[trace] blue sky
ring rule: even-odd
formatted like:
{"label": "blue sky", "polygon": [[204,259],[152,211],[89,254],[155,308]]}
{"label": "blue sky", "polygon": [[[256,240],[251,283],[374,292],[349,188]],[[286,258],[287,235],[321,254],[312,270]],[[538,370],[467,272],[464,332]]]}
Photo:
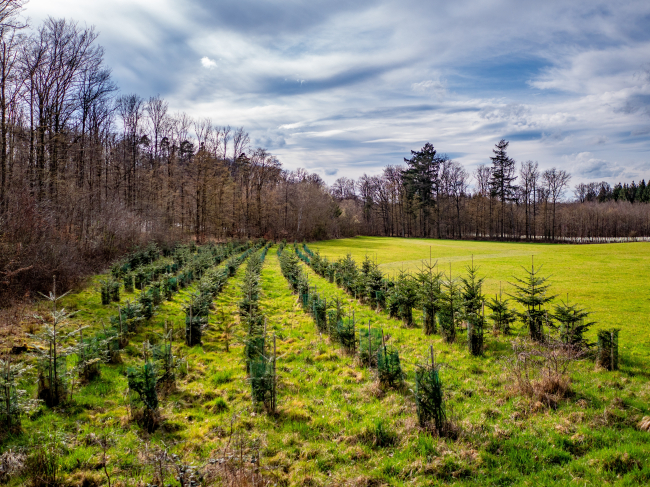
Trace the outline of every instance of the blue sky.
{"label": "blue sky", "polygon": [[70,18],[96,27],[120,90],[147,97],[158,93],[169,101],[172,110],[209,118],[221,125],[246,126],[254,145],[263,145],[279,157],[287,168],[307,167],[330,182],[340,176],[357,177],[364,173],[377,174],[386,164],[400,164],[409,151],[429,142],[473,171],[477,165],[489,163],[492,147],[501,137],[511,141],[509,154],[518,161],[537,160],[542,168],[561,167],[573,173],[572,183],[605,180],[611,182],[650,179],[650,2],[547,1],[537,2],[483,0],[463,1],[358,1],[158,0],[30,0],[26,12],[34,25],[47,16]]}

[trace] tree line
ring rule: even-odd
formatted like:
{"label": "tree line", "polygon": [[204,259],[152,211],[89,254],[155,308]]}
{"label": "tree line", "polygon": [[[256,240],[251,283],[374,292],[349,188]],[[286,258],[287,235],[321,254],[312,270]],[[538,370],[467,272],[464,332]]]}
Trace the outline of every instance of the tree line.
{"label": "tree line", "polygon": [[650,187],[645,182],[610,186],[607,182],[575,185],[573,201],[567,197],[571,176],[566,170],[555,167],[542,171],[536,161],[517,162],[507,155],[508,141],[502,140],[495,145],[490,164],[479,165],[472,175],[459,163],[440,153],[429,143],[404,160],[404,165],[386,166],[381,174],[374,176],[364,175],[356,181],[345,177],[339,179],[331,186],[331,193],[341,206],[355,206],[361,214],[359,231],[364,234],[407,237],[417,237],[565,241],[591,241],[595,239],[613,239],[646,237],[650,235],[650,205]]}

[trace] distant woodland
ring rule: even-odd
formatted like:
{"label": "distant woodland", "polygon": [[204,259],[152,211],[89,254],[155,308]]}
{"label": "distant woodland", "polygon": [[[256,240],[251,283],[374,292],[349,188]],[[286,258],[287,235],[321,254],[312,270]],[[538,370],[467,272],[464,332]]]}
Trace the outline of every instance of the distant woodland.
{"label": "distant woodland", "polygon": [[508,142],[502,139],[486,157],[486,164],[469,173],[461,164],[441,154],[428,143],[397,165],[385,167],[379,175],[363,176],[357,180],[342,177],[329,187],[318,174],[284,168],[278,158],[263,147],[254,147],[245,128],[217,124],[209,118],[195,119],[184,113],[171,113],[164,98],[119,93],[94,29],[68,20],[50,18],[38,26],[27,26],[22,19],[23,0],[0,0],[0,303],[21,292],[47,289],[54,273],[65,288],[134,247],[154,240],[161,245],[192,239],[199,241],[255,238],[309,240],[365,235],[446,238],[569,241],[650,236],[650,185],[593,183],[570,186],[571,175],[559,168],[542,171],[534,161],[516,162],[507,155]]}

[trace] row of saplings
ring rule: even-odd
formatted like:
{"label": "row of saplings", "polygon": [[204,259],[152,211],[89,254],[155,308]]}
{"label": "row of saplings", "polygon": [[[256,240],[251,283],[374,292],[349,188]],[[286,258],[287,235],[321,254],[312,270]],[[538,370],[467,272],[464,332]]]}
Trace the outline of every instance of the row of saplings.
{"label": "row of saplings", "polygon": [[[328,335],[331,341],[340,345],[346,353],[357,356],[360,362],[365,366],[376,369],[378,380],[384,387],[401,388],[406,377],[401,365],[399,352],[395,347],[387,345],[383,330],[356,321],[353,313],[345,313],[338,299],[330,300],[329,306],[326,298],[318,291],[317,287],[310,287],[307,277],[303,271],[296,253],[286,252],[281,244],[278,252],[282,272],[292,288],[298,295],[304,310],[312,316],[319,332]],[[433,349],[431,347],[425,363],[416,365],[414,393],[419,423],[423,427],[434,429],[440,435],[449,435],[452,431],[446,416],[443,387],[439,372],[440,366],[435,361]]]}
{"label": "row of saplings", "polygon": [[[31,335],[33,342],[31,348],[36,356],[37,398],[30,397],[20,386],[31,374],[33,367],[23,362],[13,362],[10,357],[0,360],[0,423],[9,430],[20,431],[20,415],[34,411],[41,403],[52,408],[72,403],[74,391],[81,385],[99,377],[102,363],[121,363],[120,350],[127,346],[130,338],[141,330],[144,324],[152,320],[158,302],[150,289],[142,289],[137,300],[118,307],[118,315],[110,317],[110,323],[94,333],[89,333],[86,326],[73,327],[69,320],[74,314],[60,308],[59,301],[67,294],[57,295],[56,280],[48,298],[52,307],[49,318],[41,318],[43,325],[39,333]],[[149,430],[155,427],[158,403],[158,390],[173,383],[175,370],[181,365],[181,361],[173,355],[171,343],[173,332],[165,326],[164,332],[158,336],[152,333],[142,347],[144,363],[140,366],[127,368],[128,380],[132,403],[139,412],[138,417]],[[198,275],[203,275],[198,287],[201,292],[217,293],[223,286],[225,279],[222,269],[227,269],[226,274],[230,276],[252,249],[252,244],[229,243],[224,245],[195,248],[195,254],[190,247],[177,248],[174,259],[182,273],[191,277],[180,281],[181,285],[174,289],[172,294],[188,284]],[[221,263],[226,258],[224,267],[208,269]],[[244,254],[234,255],[247,248]],[[194,340],[186,336],[186,343]]]}
{"label": "row of saplings", "polygon": [[[174,355],[172,349],[173,330],[168,330],[165,323],[165,333],[160,339],[161,344],[153,345],[147,340],[143,345],[143,361],[138,367],[130,367],[127,371],[132,414],[137,421],[150,432],[156,428],[159,421],[159,393],[165,393],[175,387],[176,371],[180,368],[182,373],[188,364]],[[190,295],[188,300],[183,306],[185,313],[184,342],[186,346],[193,347],[202,344],[203,335],[208,326],[210,311],[213,307],[213,301],[223,289],[228,279],[234,275],[239,267],[260,245],[249,244],[236,247],[236,252],[247,249],[237,255],[235,251],[220,267],[213,267],[204,272],[195,292]]]}
{"label": "row of saplings", "polygon": [[[527,327],[529,335],[538,346],[523,353],[520,345],[516,345],[515,372],[515,378],[523,383],[520,388],[527,393],[536,386],[531,377],[539,371],[530,369],[535,361],[540,362],[551,357],[556,360],[559,351],[566,363],[574,358],[588,354],[592,345],[585,340],[584,333],[595,323],[586,321],[590,313],[567,301],[556,306],[551,314],[544,308],[555,297],[548,295],[548,279],[540,276],[533,263],[525,279],[517,279],[513,298],[524,306],[525,312],[518,313],[508,307],[509,301],[500,294],[488,302],[482,293],[483,279],[478,277],[478,268],[473,264],[467,267],[467,275],[456,279],[436,271],[436,265],[424,262],[416,277],[402,273],[393,281],[385,278],[384,289],[385,305],[393,317],[401,317],[407,325],[413,326],[412,308],[421,304],[423,311],[423,327],[426,334],[436,333],[438,328],[447,343],[455,342],[458,330],[466,330],[469,351],[476,356],[483,352],[483,330],[486,322],[485,307],[491,310],[490,319],[494,333],[508,334],[513,323],[519,318]],[[391,347],[386,347],[382,331],[361,325],[357,342],[354,315],[344,317],[338,299],[328,303],[315,287],[311,289],[295,255],[319,271],[320,256],[309,252],[308,247],[303,244],[304,253],[294,244],[295,253],[284,253],[281,257],[283,273],[300,297],[304,307],[313,316],[320,333],[326,333],[350,352],[357,353],[362,362],[377,367],[378,377],[383,384],[394,387],[400,384],[404,376],[400,366],[398,351]],[[431,351],[430,361],[416,368],[415,394],[418,414],[422,423],[430,422],[441,435],[448,432],[449,424],[445,419],[439,370]],[[618,369],[618,329],[599,331],[596,358],[598,366],[607,370]],[[378,267],[367,258],[360,270],[355,268],[358,281],[372,281]],[[372,306],[382,306],[359,292],[364,287],[356,285],[356,296]],[[349,256],[338,261],[338,269],[349,267],[355,263]],[[557,397],[544,393],[544,400],[552,406]],[[545,332],[544,326],[558,331],[558,337],[552,337]],[[411,303],[411,309],[405,309]]]}
{"label": "row of saplings", "polygon": [[[333,262],[313,252],[303,242],[302,249],[294,243],[296,254],[318,274],[343,288],[350,294],[371,306],[387,310],[391,317],[401,319],[407,327],[414,327],[413,309],[422,309],[423,332],[428,335],[437,333],[439,328],[440,334],[447,343],[452,343],[456,340],[458,331],[466,330],[469,353],[480,356],[484,349],[484,334],[489,319],[493,334],[510,335],[512,325],[520,320],[526,328],[530,338],[537,343],[552,341],[551,331],[556,331],[559,342],[569,347],[585,350],[593,346],[585,338],[586,331],[595,323],[589,321],[589,312],[570,302],[568,297],[550,310],[548,305],[557,297],[548,293],[550,285],[547,278],[540,275],[541,265],[536,268],[533,261],[530,269],[524,268],[525,274],[523,279],[515,278],[513,294],[507,295],[524,309],[520,313],[510,307],[510,301],[501,292],[488,300],[482,292],[483,278],[478,277],[478,267],[473,264],[466,268],[466,276],[452,277],[451,268],[448,274],[438,270],[437,263],[423,261],[419,271],[413,275],[400,271],[394,280],[382,274],[378,265],[367,257],[359,268],[350,255]],[[605,329],[598,332],[596,360],[599,367],[608,370],[618,370],[618,329]],[[485,310],[486,306],[490,312],[486,319]]]}
{"label": "row of saplings", "polygon": [[263,406],[268,412],[276,412],[276,365],[275,334],[272,338],[272,350],[267,334],[266,320],[259,306],[259,301],[261,292],[260,279],[262,269],[270,243],[249,258],[241,286],[241,293],[242,297],[238,304],[240,319],[246,333],[244,340],[244,358],[246,370],[251,387],[251,395],[254,406]]}

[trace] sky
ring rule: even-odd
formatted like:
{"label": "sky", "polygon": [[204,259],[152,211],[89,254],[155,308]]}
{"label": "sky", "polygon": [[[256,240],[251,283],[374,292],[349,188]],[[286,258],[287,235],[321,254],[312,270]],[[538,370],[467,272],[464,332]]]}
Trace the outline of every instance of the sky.
{"label": "sky", "polygon": [[183,111],[195,117],[209,117],[216,124],[246,127],[254,147],[263,146],[276,155],[288,169],[303,167],[332,183],[336,178],[379,174],[385,165],[396,165],[429,141],[438,151],[462,163],[471,174],[479,164],[489,164],[493,146],[503,137],[510,142],[508,154],[518,161],[537,160],[541,169],[558,167],[572,173],[571,184],[603,180],[613,183],[650,178],[650,1],[582,1],[462,0],[450,1],[373,0],[216,0],[30,0],[25,9],[33,27],[48,16],[63,17],[95,26],[113,76],[122,91],[147,97],[158,94],[169,101],[171,111]]}

